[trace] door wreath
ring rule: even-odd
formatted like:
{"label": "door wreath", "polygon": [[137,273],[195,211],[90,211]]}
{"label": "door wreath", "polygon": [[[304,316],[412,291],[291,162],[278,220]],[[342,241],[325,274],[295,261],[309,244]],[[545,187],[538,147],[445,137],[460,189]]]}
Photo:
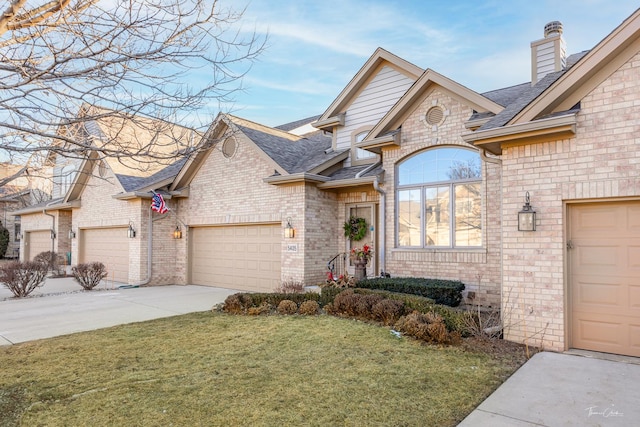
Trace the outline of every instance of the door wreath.
{"label": "door wreath", "polygon": [[367,230],[367,226],[365,218],[351,216],[348,221],[345,222],[343,227],[344,229],[344,235],[352,241],[357,241],[361,240],[365,237]]}

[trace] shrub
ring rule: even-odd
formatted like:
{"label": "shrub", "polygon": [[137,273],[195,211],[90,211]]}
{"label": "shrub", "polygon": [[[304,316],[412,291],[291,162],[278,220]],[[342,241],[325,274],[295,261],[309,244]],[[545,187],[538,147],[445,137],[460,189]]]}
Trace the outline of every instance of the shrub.
{"label": "shrub", "polygon": [[380,289],[394,292],[424,296],[432,299],[437,303],[455,307],[459,305],[462,299],[462,292],[466,286],[462,282],[456,281],[421,278],[374,278],[361,280],[357,283],[359,288]]}
{"label": "shrub", "polygon": [[252,315],[260,315],[267,314],[271,312],[272,307],[269,303],[265,302],[262,303],[262,304],[256,307],[251,307],[247,310],[247,314]]}
{"label": "shrub", "polygon": [[383,299],[372,306],[371,312],[376,319],[377,320],[388,326],[392,325],[404,314],[405,306],[403,302],[397,300]]}
{"label": "shrub", "polygon": [[319,311],[319,303],[314,300],[307,300],[300,304],[299,311],[300,315],[317,315]]}
{"label": "shrub", "polygon": [[373,306],[383,300],[383,296],[372,294],[367,295],[357,294],[357,299],[355,303],[355,312],[356,316],[364,318],[373,318],[372,314],[372,310]]}
{"label": "shrub", "polygon": [[325,308],[329,314],[338,315],[351,316],[355,317],[357,313],[357,309],[356,306],[359,299],[359,295],[356,295],[353,290],[345,290],[337,295],[334,299],[333,303],[325,307]]}
{"label": "shrub", "polygon": [[304,283],[297,281],[293,280],[289,280],[282,283],[279,287],[275,288],[275,293],[289,294],[296,293],[304,293]]}
{"label": "shrub", "polygon": [[446,326],[449,331],[456,331],[466,336],[468,335],[465,319],[466,314],[458,309],[443,305],[439,305],[429,298],[416,295],[397,293],[389,291],[357,288],[354,292],[363,294],[374,293],[382,296],[385,298],[400,301],[404,303],[406,312],[414,310],[423,313],[433,312],[441,316]]}
{"label": "shrub", "polygon": [[0,258],[4,257],[6,254],[7,249],[9,244],[10,238],[9,230],[6,228],[0,223]]}
{"label": "shrub", "polygon": [[306,301],[314,301],[324,306],[325,301],[330,302],[333,297],[333,293],[325,293],[323,290],[322,295],[317,293],[290,294],[276,293],[239,293],[231,295],[227,297],[222,307],[222,311],[232,314],[246,314],[250,308],[254,308],[259,307],[265,303],[271,306],[277,307],[282,300],[290,300],[299,305]]}
{"label": "shrub", "polygon": [[277,307],[277,312],[282,315],[289,315],[296,314],[298,309],[298,305],[293,301],[289,300],[281,300]]}
{"label": "shrub", "polygon": [[99,284],[101,280],[105,278],[107,275],[106,269],[103,263],[99,262],[94,262],[90,263],[83,263],[73,267],[72,272],[74,279],[86,290],[91,290]]}
{"label": "shrub", "polygon": [[58,269],[58,257],[56,252],[50,251],[47,251],[37,254],[32,261],[44,264],[48,270],[57,271]]}
{"label": "shrub", "polygon": [[402,317],[395,323],[394,328],[398,331],[428,343],[445,344],[456,344],[460,342],[460,334],[457,332],[448,332],[442,318],[438,315],[434,313],[420,313],[415,311]]}
{"label": "shrub", "polygon": [[0,281],[12,292],[15,297],[26,297],[38,287],[42,284],[46,277],[48,270],[47,266],[42,263],[31,261],[23,262],[17,261],[13,261],[1,267],[0,268]]}

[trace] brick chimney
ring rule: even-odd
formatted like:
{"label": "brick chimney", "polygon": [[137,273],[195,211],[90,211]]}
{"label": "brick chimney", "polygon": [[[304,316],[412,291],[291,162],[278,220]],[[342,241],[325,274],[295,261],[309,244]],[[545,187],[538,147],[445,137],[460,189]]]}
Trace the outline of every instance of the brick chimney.
{"label": "brick chimney", "polygon": [[562,23],[558,21],[553,21],[545,25],[544,30],[544,38],[531,43],[532,67],[531,84],[534,85],[548,73],[559,71],[563,69],[566,65],[566,45],[562,37],[563,29]]}

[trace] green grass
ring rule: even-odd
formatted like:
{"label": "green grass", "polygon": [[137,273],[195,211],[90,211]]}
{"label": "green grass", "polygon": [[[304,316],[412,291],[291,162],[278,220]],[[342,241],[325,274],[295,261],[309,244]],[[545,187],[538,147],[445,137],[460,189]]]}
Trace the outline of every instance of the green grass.
{"label": "green grass", "polygon": [[73,426],[91,425],[164,426],[225,425],[270,426],[333,425],[354,426],[399,426],[454,425],[463,418],[516,369],[513,362],[460,348],[427,346],[410,339],[394,337],[387,329],[356,321],[325,316],[312,317],[290,316],[247,317],[212,313],[197,313],[0,348],[0,426],[22,425]]}

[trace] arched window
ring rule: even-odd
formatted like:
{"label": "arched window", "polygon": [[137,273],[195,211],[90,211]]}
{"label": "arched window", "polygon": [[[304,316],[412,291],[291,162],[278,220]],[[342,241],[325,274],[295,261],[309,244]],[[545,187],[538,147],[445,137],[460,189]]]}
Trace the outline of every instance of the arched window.
{"label": "arched window", "polygon": [[397,211],[397,246],[402,247],[446,248],[461,247],[478,247],[482,246],[481,197],[481,164],[479,154],[471,149],[452,147],[441,147],[420,152],[401,162],[397,167],[397,185],[396,189]]}

